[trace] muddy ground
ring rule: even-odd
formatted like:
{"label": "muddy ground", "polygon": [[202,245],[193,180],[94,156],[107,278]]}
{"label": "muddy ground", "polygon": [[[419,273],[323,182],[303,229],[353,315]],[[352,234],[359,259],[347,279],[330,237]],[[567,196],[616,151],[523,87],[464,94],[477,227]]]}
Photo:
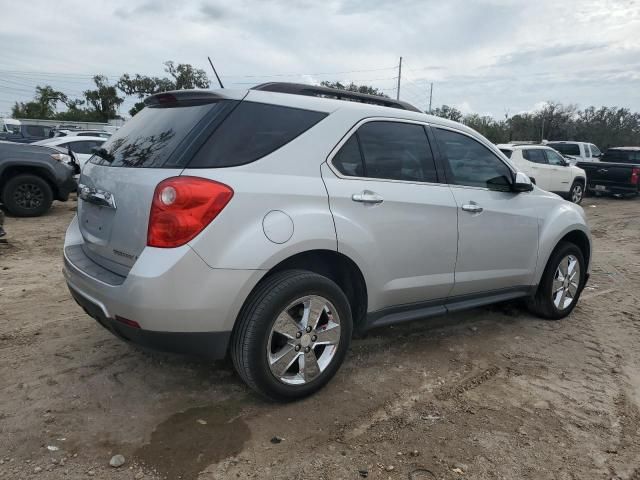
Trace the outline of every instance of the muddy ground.
{"label": "muddy ground", "polygon": [[[213,364],[176,356],[144,352],[114,338],[80,310],[70,298],[61,275],[61,248],[64,231],[73,214],[75,202],[57,203],[45,218],[7,220],[8,244],[0,244],[0,478],[201,479],[227,478],[336,479],[575,479],[640,479],[640,200],[586,199],[584,203],[595,238],[595,262],[591,281],[573,315],[561,322],[541,321],[514,304],[478,309],[449,317],[373,331],[367,338],[355,341],[345,365],[325,390],[306,400],[286,406],[264,402],[245,387],[226,362]],[[116,470],[108,465],[114,454],[123,454],[127,463]]]}

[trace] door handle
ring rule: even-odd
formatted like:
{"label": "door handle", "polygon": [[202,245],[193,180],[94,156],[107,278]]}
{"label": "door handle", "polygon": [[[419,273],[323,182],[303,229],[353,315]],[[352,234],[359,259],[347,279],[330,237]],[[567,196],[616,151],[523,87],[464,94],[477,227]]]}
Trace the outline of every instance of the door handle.
{"label": "door handle", "polygon": [[376,193],[368,190],[365,190],[360,193],[352,195],[352,201],[356,202],[368,204],[379,204],[383,202],[383,198]]}
{"label": "door handle", "polygon": [[468,203],[470,204],[465,204],[461,206],[462,210],[472,213],[481,213],[483,210],[483,208],[475,203],[473,202]]}

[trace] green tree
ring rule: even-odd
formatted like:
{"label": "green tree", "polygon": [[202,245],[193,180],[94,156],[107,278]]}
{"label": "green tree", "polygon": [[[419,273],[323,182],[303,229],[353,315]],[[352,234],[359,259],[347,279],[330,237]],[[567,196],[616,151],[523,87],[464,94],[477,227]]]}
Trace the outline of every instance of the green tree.
{"label": "green tree", "polygon": [[90,90],[85,90],[84,95],[87,106],[87,113],[95,113],[95,117],[101,122],[106,122],[111,119],[118,118],[117,109],[123,103],[124,98],[118,96],[116,87],[108,84],[108,78],[102,75],[97,75],[92,78],[97,88]]}
{"label": "green tree", "polygon": [[172,90],[203,88],[209,88],[210,82],[204,70],[198,69],[189,64],[180,64],[176,65],[173,61],[168,61],[164,63],[165,67],[165,72],[169,74],[171,78],[150,77],[144,75],[136,74],[132,76],[127,73],[122,75],[115,86],[126,95],[134,95],[138,97],[139,101],[129,110],[129,114],[133,116],[144,107],[143,98],[149,95]]}
{"label": "green tree", "polygon": [[65,103],[69,100],[64,93],[53,89],[49,84],[43,87],[37,85],[34,100],[27,102],[16,102],[12,108],[12,117],[17,118],[49,119],[54,118],[56,112],[56,107],[59,102]]}
{"label": "green tree", "polygon": [[432,112],[433,115],[455,121],[460,122],[463,118],[462,112],[454,107],[451,107],[447,105],[443,105],[435,109]]}
{"label": "green tree", "polygon": [[358,85],[352,82],[347,85],[338,82],[322,81],[320,86],[336,89],[378,96],[383,97],[389,97],[383,92],[375,87],[364,85]]}

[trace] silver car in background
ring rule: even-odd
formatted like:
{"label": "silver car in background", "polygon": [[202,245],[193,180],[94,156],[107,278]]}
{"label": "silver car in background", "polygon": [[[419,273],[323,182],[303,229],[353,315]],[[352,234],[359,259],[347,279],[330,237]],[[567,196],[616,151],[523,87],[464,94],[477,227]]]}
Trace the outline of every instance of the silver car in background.
{"label": "silver car in background", "polygon": [[67,231],[64,249],[64,271],[71,294],[91,317],[122,339],[158,349],[221,358],[229,353],[240,376],[256,391],[275,400],[297,399],[315,392],[330,380],[345,358],[353,332],[523,297],[533,312],[546,319],[561,319],[572,311],[587,280],[591,256],[591,239],[582,209],[532,185],[487,139],[461,124],[424,114],[405,102],[305,85],[268,83],[250,90],[180,91],[154,95],[145,101],[147,107],[116,132],[86,164],[80,179],[78,212]]}

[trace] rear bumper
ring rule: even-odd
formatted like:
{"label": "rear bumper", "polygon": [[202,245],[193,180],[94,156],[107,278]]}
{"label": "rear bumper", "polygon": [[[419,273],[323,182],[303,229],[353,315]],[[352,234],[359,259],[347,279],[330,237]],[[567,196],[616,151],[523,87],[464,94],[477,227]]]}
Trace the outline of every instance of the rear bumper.
{"label": "rear bumper", "polygon": [[[598,193],[623,194],[629,194],[638,193],[640,188],[638,185],[625,185],[621,184],[619,185],[613,184],[599,183],[596,181],[594,182],[590,182],[587,187],[590,191]],[[599,185],[600,189],[597,188]]]}
{"label": "rear bumper", "polygon": [[[102,325],[120,338],[159,350],[201,355],[211,358],[219,358],[224,355],[236,318],[245,299],[265,272],[258,270],[232,270],[211,268],[188,246],[171,249],[145,248],[127,276],[120,277],[100,266],[78,251],[77,236],[78,232],[76,219],[69,228],[65,247],[63,272],[72,296],[85,311]],[[140,328],[134,328],[118,320],[118,317],[139,323]]]}
{"label": "rear bumper", "polygon": [[117,337],[125,341],[139,345],[143,347],[159,351],[198,356],[213,359],[222,359],[226,354],[228,344],[232,331],[208,332],[167,332],[153,331],[136,328],[119,321],[105,317],[100,307],[69,286],[70,292],[77,303],[84,309],[87,314],[93,318],[101,325]]}

